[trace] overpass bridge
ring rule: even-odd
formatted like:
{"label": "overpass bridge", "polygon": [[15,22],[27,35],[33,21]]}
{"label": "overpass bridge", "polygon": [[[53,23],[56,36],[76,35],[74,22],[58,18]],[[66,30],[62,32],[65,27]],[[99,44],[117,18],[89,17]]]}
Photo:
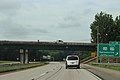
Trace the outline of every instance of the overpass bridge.
{"label": "overpass bridge", "polygon": [[28,56],[29,50],[61,50],[76,51],[96,51],[96,44],[92,43],[85,43],[71,42],[46,42],[32,41],[0,41],[0,50],[6,50],[4,51],[11,50],[19,50],[21,61],[21,63],[28,63]]}

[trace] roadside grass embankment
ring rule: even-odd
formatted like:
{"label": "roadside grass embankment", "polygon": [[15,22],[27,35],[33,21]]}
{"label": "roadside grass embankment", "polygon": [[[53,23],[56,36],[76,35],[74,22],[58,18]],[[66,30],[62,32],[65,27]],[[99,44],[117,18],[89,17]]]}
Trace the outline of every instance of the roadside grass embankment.
{"label": "roadside grass embankment", "polygon": [[19,64],[6,66],[0,66],[0,73],[10,72],[15,71],[23,70],[36,67],[42,66],[48,64],[47,62],[40,62],[42,63],[37,63],[23,64]]}
{"label": "roadside grass embankment", "polygon": [[0,63],[9,63],[14,62],[16,61],[0,61]]}
{"label": "roadside grass embankment", "polygon": [[110,69],[120,71],[120,65],[116,65],[111,63],[109,64],[110,63],[106,64],[102,63],[104,64],[100,63],[102,64],[99,64],[95,63],[97,64],[93,63],[89,63],[89,65],[96,66],[96,67],[100,67]]}

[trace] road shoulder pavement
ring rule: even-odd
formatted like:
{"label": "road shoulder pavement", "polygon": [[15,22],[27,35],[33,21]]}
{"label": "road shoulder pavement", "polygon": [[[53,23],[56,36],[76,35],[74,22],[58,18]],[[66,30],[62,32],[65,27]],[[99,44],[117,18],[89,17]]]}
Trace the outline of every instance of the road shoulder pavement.
{"label": "road shoulder pavement", "polygon": [[120,80],[120,71],[117,71],[109,69],[99,67],[93,66],[86,64],[81,64],[81,67],[86,69],[91,72],[102,78],[104,80]]}

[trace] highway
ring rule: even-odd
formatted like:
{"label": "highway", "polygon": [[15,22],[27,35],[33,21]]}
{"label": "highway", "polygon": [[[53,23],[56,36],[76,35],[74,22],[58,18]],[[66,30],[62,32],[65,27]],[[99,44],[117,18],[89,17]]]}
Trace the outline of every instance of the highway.
{"label": "highway", "polygon": [[51,62],[50,64],[43,66],[35,68],[33,68],[25,70],[14,72],[8,74],[0,75],[0,80],[101,80],[101,79],[88,71],[83,68],[79,69],[72,68],[68,69],[65,69],[65,65],[64,63],[56,62]]}

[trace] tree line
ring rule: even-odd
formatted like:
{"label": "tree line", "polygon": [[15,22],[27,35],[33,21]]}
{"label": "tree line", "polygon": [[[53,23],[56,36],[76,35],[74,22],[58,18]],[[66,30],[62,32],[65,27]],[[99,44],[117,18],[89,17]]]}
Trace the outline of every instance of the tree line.
{"label": "tree line", "polygon": [[101,13],[97,13],[95,16],[95,20],[91,23],[90,27],[91,31],[91,42],[94,43],[108,43],[110,41],[120,41],[120,16],[118,16],[114,19],[116,20],[114,20],[112,15],[110,14],[108,14],[104,12],[99,12]]}
{"label": "tree line", "polygon": [[[29,54],[28,52],[29,57],[29,61],[47,61],[45,60],[50,61],[63,61],[66,57],[68,55],[78,55],[79,56],[81,60],[89,56],[90,56],[90,52],[86,51],[70,51],[56,50],[29,50]],[[4,50],[0,50],[0,60],[11,61],[20,61],[20,55],[19,50],[6,50],[8,51]],[[48,59],[43,59],[43,56],[49,56],[52,58]]]}
{"label": "tree line", "polygon": [[68,55],[78,55],[79,56],[81,60],[89,56],[90,56],[90,52],[86,51],[70,51],[56,50],[40,50],[36,51],[31,51],[29,55],[29,57],[30,61],[34,61],[32,60],[36,59],[36,61],[43,61],[46,59],[43,59],[43,56],[48,56],[48,55],[52,58],[49,60],[54,61],[52,60],[57,61],[63,61],[66,57]]}

